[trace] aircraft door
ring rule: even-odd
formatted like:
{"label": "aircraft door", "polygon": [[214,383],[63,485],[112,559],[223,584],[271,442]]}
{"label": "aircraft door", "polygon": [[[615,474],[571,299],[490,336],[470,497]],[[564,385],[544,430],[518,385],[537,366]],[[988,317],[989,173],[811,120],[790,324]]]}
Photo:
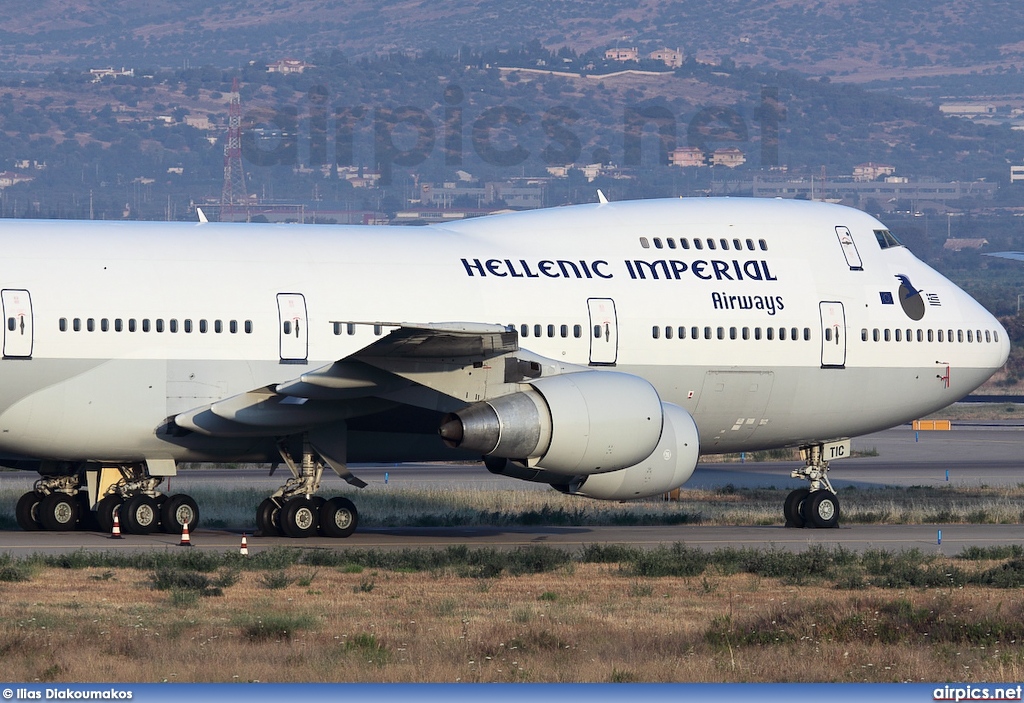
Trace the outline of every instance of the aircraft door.
{"label": "aircraft door", "polygon": [[590,325],[590,365],[615,365],[617,358],[617,320],[614,301],[608,298],[589,298],[588,302]]}
{"label": "aircraft door", "polygon": [[279,313],[279,323],[280,357],[282,362],[303,362],[307,360],[308,354],[308,330],[305,301],[303,294],[293,293],[278,293],[277,298]]}
{"label": "aircraft door", "polygon": [[861,258],[857,249],[856,244],[849,229],[844,226],[836,226],[835,230],[844,255],[849,266],[850,270],[862,271],[863,267]]}
{"label": "aircraft door", "polygon": [[33,318],[30,294],[27,290],[5,289],[0,292],[4,316],[3,347],[3,358],[31,358],[33,349]]}
{"label": "aircraft door", "polygon": [[821,355],[821,368],[845,368],[846,350],[847,346],[844,308],[842,302],[822,302],[818,305],[820,309],[822,346]]}

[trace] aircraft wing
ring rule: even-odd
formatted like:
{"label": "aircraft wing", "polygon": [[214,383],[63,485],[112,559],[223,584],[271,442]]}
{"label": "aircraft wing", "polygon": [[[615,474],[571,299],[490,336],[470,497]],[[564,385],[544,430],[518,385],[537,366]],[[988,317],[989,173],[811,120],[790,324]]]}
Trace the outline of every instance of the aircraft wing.
{"label": "aircraft wing", "polygon": [[984,255],[993,257],[1002,258],[1019,261],[1024,261],[1024,252],[1010,251],[1008,252],[999,252],[987,253]]}
{"label": "aircraft wing", "polygon": [[500,325],[453,322],[449,323],[358,323],[396,327],[393,331],[350,356],[286,380],[217,401],[176,415],[173,423],[181,428],[209,436],[226,437],[282,436],[407,404],[446,412],[483,399],[510,392],[510,385],[540,375],[540,357],[519,358],[518,335]]}

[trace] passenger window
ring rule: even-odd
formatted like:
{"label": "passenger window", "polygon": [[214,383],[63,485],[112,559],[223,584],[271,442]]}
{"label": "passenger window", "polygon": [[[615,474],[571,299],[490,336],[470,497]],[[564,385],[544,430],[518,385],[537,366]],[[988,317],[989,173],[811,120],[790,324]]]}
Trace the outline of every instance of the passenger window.
{"label": "passenger window", "polygon": [[290,335],[292,328],[292,324],[290,320],[284,320],[283,323],[282,330],[284,335]]}
{"label": "passenger window", "polygon": [[810,328],[804,328],[803,337],[805,342],[806,341],[810,341],[811,339],[811,332]]}
{"label": "passenger window", "polygon": [[709,250],[714,250],[716,249],[716,245],[715,241],[711,238],[707,238],[707,245]]}
{"label": "passenger window", "polygon": [[676,242],[674,238],[669,238],[668,237],[667,242],[669,249],[676,249]]}
{"label": "passenger window", "polygon": [[216,320],[214,324],[214,329],[215,333],[219,334],[223,332],[223,322],[220,320]]}
{"label": "passenger window", "polygon": [[799,341],[798,333],[798,329],[794,327],[792,328],[791,329],[791,340],[794,341]]}
{"label": "passenger window", "polygon": [[753,240],[749,238],[745,240],[746,246],[748,250],[753,251],[755,248]]}
{"label": "passenger window", "polygon": [[774,341],[775,329],[771,327],[766,328],[766,341]]}
{"label": "passenger window", "polygon": [[653,240],[655,248],[659,249],[663,249],[663,244],[661,239],[657,237],[656,236]]}
{"label": "passenger window", "polygon": [[134,333],[137,329],[137,323],[134,318],[130,318],[128,322],[128,331]]}
{"label": "passenger window", "polygon": [[155,328],[156,332],[160,333],[164,332],[164,321],[162,318],[156,320]]}
{"label": "passenger window", "polygon": [[568,337],[568,326],[564,324],[560,326],[560,335],[563,339]]}
{"label": "passenger window", "polygon": [[648,239],[645,237],[640,237],[640,243],[642,247],[646,249],[651,247]]}
{"label": "passenger window", "polygon": [[707,341],[712,339],[712,329],[709,325],[704,328],[704,337]]}
{"label": "passenger window", "polygon": [[731,341],[737,339],[737,328],[735,327],[730,327],[729,336]]}
{"label": "passenger window", "polygon": [[879,342],[880,340],[880,333],[879,329],[875,328],[873,331],[873,341],[875,342]]}
{"label": "passenger window", "polygon": [[826,329],[825,327],[825,332],[824,337],[826,342],[831,342],[832,340],[832,329],[828,327]]}
{"label": "passenger window", "polygon": [[192,321],[190,319],[186,319],[183,324],[185,333],[192,333],[193,329]]}
{"label": "passenger window", "polygon": [[553,324],[549,324],[548,326],[547,324],[547,336],[552,339],[555,335],[555,327]]}
{"label": "passenger window", "polygon": [[246,334],[251,334],[253,330],[253,324],[251,320],[246,320],[244,323],[244,330]]}
{"label": "passenger window", "polygon": [[116,318],[114,322],[114,330],[117,332],[123,332],[123,320],[120,318]]}
{"label": "passenger window", "polygon": [[94,318],[88,318],[87,321],[87,331],[91,332],[95,331],[95,322]]}
{"label": "passenger window", "polygon": [[[382,325],[376,324],[373,327],[373,331],[374,335],[378,336],[382,336]],[[234,333],[236,332],[236,327],[234,321],[232,321],[232,327],[231,332]]]}
{"label": "passenger window", "polygon": [[937,341],[939,342],[943,342],[944,340],[944,333],[941,329],[937,331]]}
{"label": "passenger window", "polygon": [[722,250],[728,250],[729,248],[729,242],[725,238],[721,238],[723,239],[720,239],[720,243]]}
{"label": "passenger window", "polygon": [[680,339],[685,339],[686,337],[686,328],[683,326],[679,326],[677,332],[677,337]]}
{"label": "passenger window", "polygon": [[542,335],[542,326],[539,324],[535,324],[533,327],[533,331],[534,337],[541,337]]}
{"label": "passenger window", "polygon": [[745,340],[749,340],[750,338],[750,330],[748,327],[744,327],[743,329],[742,327],[742,339]]}
{"label": "passenger window", "polygon": [[972,344],[973,340],[973,335],[971,330],[967,330],[967,342]]}
{"label": "passenger window", "polygon": [[67,318],[59,318],[59,330],[62,332],[66,332],[68,328],[68,323]]}
{"label": "passenger window", "polygon": [[768,250],[768,246],[766,240],[762,239],[759,239],[759,247],[762,251],[766,251]]}
{"label": "passenger window", "polygon": [[743,249],[740,241],[738,238],[734,238],[736,239],[733,239],[733,245],[734,249],[738,251]]}
{"label": "passenger window", "polygon": [[755,329],[754,327],[754,339],[757,340],[761,340],[762,336],[762,330],[760,327],[756,327]]}
{"label": "passenger window", "polygon": [[688,239],[684,238],[680,240],[681,248],[685,250],[691,249],[690,248],[690,244]]}
{"label": "passenger window", "polygon": [[721,326],[717,328],[717,339],[720,340],[724,340],[725,336],[725,331],[724,327],[721,327]]}
{"label": "passenger window", "polygon": [[673,332],[674,332],[672,327],[667,326],[665,329],[665,338],[668,339],[672,339],[673,337]]}
{"label": "passenger window", "polygon": [[694,245],[695,249],[699,250],[703,250],[703,242],[699,239],[695,239],[694,241]]}
{"label": "passenger window", "polygon": [[529,337],[529,326],[523,323],[520,328],[520,336],[524,338]]}
{"label": "passenger window", "polygon": [[346,328],[347,334],[351,336],[355,335],[356,329],[356,325],[353,323],[347,323]]}
{"label": "passenger window", "polygon": [[582,329],[581,325],[576,324],[573,328],[573,334],[574,338],[581,338],[582,334]]}
{"label": "passenger window", "polygon": [[659,338],[660,334],[660,327],[658,326],[653,326],[652,329],[652,338],[657,339]]}
{"label": "passenger window", "polygon": [[963,343],[964,339],[964,335],[963,330],[958,330],[957,333],[957,342],[959,343]]}
{"label": "passenger window", "polygon": [[602,330],[601,325],[593,325],[593,335],[595,339],[601,339],[602,335]]}
{"label": "passenger window", "polygon": [[927,332],[927,341],[929,342],[933,342],[934,340],[934,332],[931,328]]}
{"label": "passenger window", "polygon": [[142,331],[146,333],[150,332],[150,321],[147,317],[142,320]]}
{"label": "passenger window", "polygon": [[891,341],[891,333],[890,331],[887,327],[883,332],[884,341],[887,342]]}
{"label": "passenger window", "polygon": [[332,323],[334,336],[341,335],[342,329],[342,323],[336,321]]}
{"label": "passenger window", "polygon": [[73,328],[75,332],[81,331],[81,319],[79,318],[74,318],[73,323]]}
{"label": "passenger window", "polygon": [[902,341],[901,334],[901,330],[896,328],[895,333],[895,341],[898,342]]}
{"label": "passenger window", "polygon": [[199,331],[204,334],[208,332],[208,321],[202,318],[199,323]]}
{"label": "passenger window", "polygon": [[177,333],[178,329],[178,324],[176,319],[171,319],[169,322],[169,331],[172,333]]}
{"label": "passenger window", "polygon": [[918,342],[922,342],[924,339],[922,330],[918,329],[916,332],[917,340]]}
{"label": "passenger window", "polygon": [[986,329],[985,334],[985,340],[986,344],[991,342],[990,331]]}
{"label": "passenger window", "polygon": [[691,338],[695,340],[700,338],[699,337],[699,328],[697,327],[691,327]]}
{"label": "passenger window", "polygon": [[861,333],[861,340],[865,342],[868,341],[868,331],[866,328],[862,328]]}

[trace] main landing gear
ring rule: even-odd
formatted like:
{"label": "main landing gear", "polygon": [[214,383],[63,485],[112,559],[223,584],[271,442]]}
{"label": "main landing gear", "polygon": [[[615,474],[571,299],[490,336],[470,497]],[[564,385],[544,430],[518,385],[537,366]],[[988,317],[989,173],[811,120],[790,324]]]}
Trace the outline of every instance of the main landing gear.
{"label": "main landing gear", "polygon": [[822,457],[822,444],[801,447],[801,454],[805,461],[805,465],[792,471],[792,478],[803,478],[809,482],[809,488],[796,489],[787,496],[783,510],[787,527],[798,528],[804,527],[833,528],[838,525],[840,514],[839,500],[827,476],[829,465]]}
{"label": "main landing gear", "polygon": [[310,537],[318,534],[325,537],[342,538],[350,536],[356,529],[358,522],[358,513],[354,504],[349,499],[339,496],[328,499],[315,495],[319,489],[325,462],[315,453],[308,440],[304,439],[301,463],[297,465],[283,442],[279,443],[278,449],[283,461],[293,475],[274,494],[263,501],[257,509],[256,521],[259,532],[265,536],[283,535],[294,538]]}
{"label": "main landing gear", "polygon": [[[113,467],[89,468],[71,475],[45,475],[36,482],[34,490],[23,495],[17,503],[16,516],[19,526],[26,531],[44,530],[55,531],[85,530],[112,531],[115,512],[118,516],[121,530],[128,534],[147,534],[159,530],[169,534],[180,534],[186,522],[193,531],[199,523],[199,511],[195,500],[186,494],[166,495],[157,491],[164,478],[151,476],[143,463]],[[93,497],[98,498],[93,506]]]}

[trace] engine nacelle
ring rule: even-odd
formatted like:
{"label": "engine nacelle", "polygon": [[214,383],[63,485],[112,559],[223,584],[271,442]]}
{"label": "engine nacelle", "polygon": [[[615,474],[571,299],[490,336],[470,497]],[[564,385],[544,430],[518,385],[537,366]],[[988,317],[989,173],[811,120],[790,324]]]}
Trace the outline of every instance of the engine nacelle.
{"label": "engine nacelle", "polygon": [[568,492],[603,500],[623,500],[650,497],[662,494],[679,487],[691,477],[699,458],[699,440],[697,427],[691,415],[684,409],[674,404],[664,403],[664,428],[658,445],[648,457],[637,464],[624,469],[586,477],[580,485],[570,485]]}
{"label": "engine nacelle", "polygon": [[645,379],[627,374],[604,371],[586,371],[538,379],[526,390],[472,405],[445,418],[439,431],[447,446],[478,451],[484,455],[511,459],[567,476],[587,475],[619,470],[639,463],[657,447],[662,434],[663,418],[662,403],[655,389]]}

